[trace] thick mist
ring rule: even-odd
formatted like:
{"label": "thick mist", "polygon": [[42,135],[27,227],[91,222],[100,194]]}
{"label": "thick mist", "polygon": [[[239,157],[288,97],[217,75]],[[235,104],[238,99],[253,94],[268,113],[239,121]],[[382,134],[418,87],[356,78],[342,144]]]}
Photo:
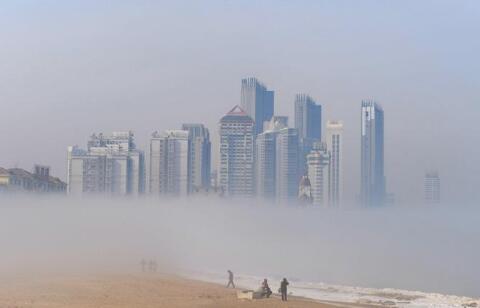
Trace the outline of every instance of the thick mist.
{"label": "thick mist", "polygon": [[222,272],[231,269],[236,273],[270,277],[287,277],[300,280],[369,287],[389,287],[478,297],[480,281],[480,248],[477,243],[480,233],[480,214],[478,209],[465,207],[458,211],[452,207],[412,209],[350,210],[327,210],[316,208],[271,206],[250,201],[235,201],[212,198],[176,200],[138,199],[126,200],[46,198],[1,198],[0,203],[0,246],[2,250],[0,261],[0,274],[57,273],[83,273],[90,274],[139,272],[141,259],[156,259],[162,271],[176,273],[187,271],[213,271]]}

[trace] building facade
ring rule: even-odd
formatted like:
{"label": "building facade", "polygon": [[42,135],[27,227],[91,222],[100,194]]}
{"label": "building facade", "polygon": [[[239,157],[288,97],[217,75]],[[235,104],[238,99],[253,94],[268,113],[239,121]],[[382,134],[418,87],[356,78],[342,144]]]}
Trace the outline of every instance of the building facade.
{"label": "building facade", "polygon": [[384,112],[380,105],[373,101],[362,101],[361,110],[361,188],[361,202],[363,206],[384,206],[386,199],[386,181],[384,171]]}
{"label": "building facade", "polygon": [[163,134],[153,133],[150,142],[150,157],[149,180],[149,188],[151,194],[171,196],[185,196],[189,194],[191,185],[189,168],[190,164],[189,157],[190,145],[189,130],[166,130]]}
{"label": "building facade", "polygon": [[17,168],[5,169],[0,167],[0,192],[15,193],[46,193],[65,194],[66,192],[67,184],[59,179],[50,175],[50,168],[46,166],[35,165],[33,173],[23,169]]}
{"label": "building facade", "polygon": [[315,205],[327,207],[329,204],[329,185],[330,163],[330,155],[328,151],[325,143],[316,142],[313,146],[312,150],[307,156],[307,167],[308,177],[310,181],[311,187],[311,192],[314,206]]}
{"label": "building facade", "polygon": [[299,159],[299,141],[297,129],[285,127],[279,130],[276,136],[276,156],[275,160],[276,166],[276,197],[278,202],[287,203],[297,199],[298,195],[299,180],[300,180],[298,163]]}
{"label": "building facade", "polygon": [[277,132],[268,130],[267,130],[257,136],[256,141],[256,153],[255,158],[256,162],[255,167],[256,189],[256,193],[259,198],[266,200],[274,200],[276,196],[276,138]]}
{"label": "building facade", "polygon": [[326,143],[330,156],[330,167],[328,191],[328,195],[330,206],[336,207],[340,207],[343,197],[343,121],[327,121],[326,126]]}
{"label": "building facade", "polygon": [[211,143],[209,130],[202,124],[183,124],[181,129],[189,132],[190,149],[189,154],[189,192],[195,191],[206,190],[210,189],[211,179]]}
{"label": "building facade", "polygon": [[426,172],[424,179],[424,194],[425,202],[428,204],[436,204],[440,203],[440,178],[438,172],[434,171],[428,171],[430,172]]}
{"label": "building facade", "polygon": [[306,175],[306,156],[311,150],[315,142],[321,141],[322,131],[322,110],[321,105],[317,104],[311,97],[306,94],[299,94],[295,95],[294,108],[295,127],[298,131],[299,141],[301,154],[299,158],[299,168],[302,175]]}
{"label": "building facade", "polygon": [[316,141],[320,141],[322,134],[322,110],[321,105],[317,104],[311,97],[306,94],[297,94],[295,97],[295,127],[298,131],[299,137],[301,139],[312,139]]}
{"label": "building facade", "polygon": [[296,200],[298,196],[298,185],[299,181],[298,164],[299,147],[297,130],[293,128],[288,128],[288,117],[272,117],[272,120],[265,127],[265,131],[257,136],[256,143],[256,190],[257,196],[263,199],[275,200],[282,203],[288,203],[289,201]]}
{"label": "building facade", "polygon": [[254,156],[255,122],[242,108],[236,106],[221,118],[219,125],[220,148],[219,163],[219,186],[226,196],[245,197],[253,197],[255,192],[254,169]]}
{"label": "building facade", "polygon": [[274,91],[270,91],[260,82],[255,78],[242,79],[241,88],[241,108],[255,121],[255,135],[263,132],[263,126],[265,121],[270,121],[274,113]]}
{"label": "building facade", "polygon": [[143,194],[145,190],[145,164],[144,153],[136,148],[134,141],[134,137],[132,132],[113,132],[111,135],[95,134],[91,136],[86,150],[73,146],[68,147],[67,160],[68,160],[67,173],[67,181],[68,193],[73,195],[90,194],[123,195],[136,195]]}

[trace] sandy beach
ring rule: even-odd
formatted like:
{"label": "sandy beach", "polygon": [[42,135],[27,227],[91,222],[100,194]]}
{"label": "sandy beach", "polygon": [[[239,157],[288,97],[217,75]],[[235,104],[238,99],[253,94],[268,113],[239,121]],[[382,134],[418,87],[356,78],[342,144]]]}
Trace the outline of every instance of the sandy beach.
{"label": "sandy beach", "polygon": [[220,308],[253,307],[290,307],[315,308],[338,307],[343,305],[330,304],[314,302],[307,299],[291,298],[286,304],[276,297],[268,299],[250,301],[237,299],[235,290],[226,288],[220,285],[163,275],[156,276],[140,275],[106,275],[97,277],[79,276],[67,276],[43,277],[39,275],[35,278],[29,277],[10,279],[3,279],[0,283],[0,308],[25,308],[29,307],[48,308],[64,307],[77,308],[100,307],[167,307],[171,308],[182,307],[216,307]]}

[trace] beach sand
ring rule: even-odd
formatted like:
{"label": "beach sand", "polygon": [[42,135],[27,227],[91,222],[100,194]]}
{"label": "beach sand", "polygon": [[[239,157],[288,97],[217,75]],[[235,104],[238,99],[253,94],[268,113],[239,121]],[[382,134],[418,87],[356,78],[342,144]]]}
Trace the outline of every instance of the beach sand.
{"label": "beach sand", "polygon": [[0,284],[0,308],[11,308],[44,307],[53,308],[60,307],[79,308],[100,307],[104,308],[113,307],[143,307],[166,307],[170,308],[195,307],[241,308],[246,307],[289,307],[316,308],[339,307],[344,305],[320,303],[298,298],[291,298],[287,303],[283,302],[277,297],[252,301],[246,300],[237,300],[236,295],[236,290],[228,289],[220,285],[164,275],[105,275],[97,277],[81,276],[46,276],[39,275],[34,278],[30,277],[17,277],[13,279],[1,279]]}

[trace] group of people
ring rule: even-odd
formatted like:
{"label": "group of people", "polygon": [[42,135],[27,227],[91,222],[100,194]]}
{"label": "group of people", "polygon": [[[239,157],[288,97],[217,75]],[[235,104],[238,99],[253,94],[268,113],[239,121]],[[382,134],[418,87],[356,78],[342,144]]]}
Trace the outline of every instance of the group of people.
{"label": "group of people", "polygon": [[157,272],[157,262],[153,260],[150,260],[148,261],[144,259],[140,262],[142,270],[142,272]]}
{"label": "group of people", "polygon": [[[262,294],[262,298],[263,297],[269,298],[272,294],[273,293],[271,289],[268,284],[268,280],[264,279],[258,291]],[[283,279],[280,284],[279,293],[281,293],[282,299],[282,301],[287,301],[287,288],[289,284],[289,283],[286,278],[283,278]],[[229,270],[228,271],[228,282],[226,287],[229,288],[231,285],[234,289],[235,288],[233,271]]]}

